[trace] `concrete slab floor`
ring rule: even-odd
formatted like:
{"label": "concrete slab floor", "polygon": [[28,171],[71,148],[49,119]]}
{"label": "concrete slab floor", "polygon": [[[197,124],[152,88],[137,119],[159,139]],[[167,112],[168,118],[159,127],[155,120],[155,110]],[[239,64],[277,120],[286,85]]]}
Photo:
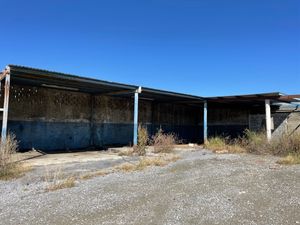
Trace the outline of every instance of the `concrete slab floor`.
{"label": "concrete slab floor", "polygon": [[29,151],[31,152],[22,153],[18,153],[16,156],[19,160],[23,162],[32,166],[42,166],[58,164],[88,162],[106,160],[118,160],[122,158],[115,153],[104,151],[87,151],[83,152],[65,153],[47,154],[43,154],[37,151]]}
{"label": "concrete slab floor", "polygon": [[[110,148],[106,151],[102,150],[96,151],[80,151],[65,153],[58,153],[44,154],[41,152],[34,150],[22,153],[18,153],[15,155],[15,159],[23,162],[32,166],[40,166],[53,165],[71,163],[77,163],[90,162],[110,160],[120,160],[124,158],[118,155],[119,152],[131,149],[131,147],[113,147],[115,148]],[[177,153],[184,151],[191,151],[202,147],[194,144],[189,144],[187,145],[176,145],[174,152]],[[153,151],[153,147],[148,147],[149,151]]]}

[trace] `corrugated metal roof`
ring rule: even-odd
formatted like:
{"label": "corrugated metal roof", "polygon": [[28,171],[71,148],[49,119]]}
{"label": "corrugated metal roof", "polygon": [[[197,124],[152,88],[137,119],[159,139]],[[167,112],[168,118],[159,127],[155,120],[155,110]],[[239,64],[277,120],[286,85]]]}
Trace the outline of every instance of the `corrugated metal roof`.
{"label": "corrugated metal roof", "polygon": [[[12,82],[19,84],[35,85],[40,86],[51,87],[59,89],[74,90],[98,94],[103,94],[118,93],[116,95],[125,95],[120,93],[123,91],[134,91],[139,88],[139,86],[107,81],[75,75],[40,69],[16,65],[9,65],[11,70],[12,78]],[[199,102],[203,101],[203,97],[186,94],[150,88],[142,87],[143,91],[140,96],[149,99],[151,98],[166,101],[179,101],[196,100]]]}
{"label": "corrugated metal roof", "polygon": [[[51,87],[53,88],[70,90],[86,92],[96,94],[106,94],[115,93],[115,95],[122,95],[126,94],[134,92],[140,86],[114,82],[91,78],[70,74],[52,71],[17,65],[9,65],[12,76],[12,83],[37,86]],[[205,100],[215,103],[243,103],[248,104],[259,103],[263,103],[266,98],[270,99],[274,102],[278,101],[287,102],[295,102],[300,100],[294,97],[300,96],[300,95],[285,95],[280,92],[265,93],[241,95],[208,97],[204,97],[168,91],[150,88],[146,87],[142,87],[141,98],[152,100],[168,101],[195,104],[201,103]]]}

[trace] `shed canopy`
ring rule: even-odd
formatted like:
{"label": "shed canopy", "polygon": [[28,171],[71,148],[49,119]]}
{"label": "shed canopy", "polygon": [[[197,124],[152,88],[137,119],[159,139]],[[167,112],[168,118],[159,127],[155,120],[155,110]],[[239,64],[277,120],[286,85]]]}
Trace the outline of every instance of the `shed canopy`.
{"label": "shed canopy", "polygon": [[265,99],[269,99],[272,103],[279,102],[284,102],[288,103],[295,102],[300,102],[300,95],[286,95],[282,93],[278,92],[273,92],[271,93],[262,93],[256,94],[240,95],[226,96],[208,97],[206,98],[208,102],[217,103],[221,103],[228,104],[232,103],[249,104],[253,104],[264,103]]}
{"label": "shed canopy", "polygon": [[[96,79],[80,76],[45,70],[21,66],[15,65],[9,65],[10,69],[11,77],[13,85],[14,84],[36,86],[73,91],[76,91],[94,94],[103,95],[130,97],[140,86],[113,82]],[[194,103],[203,103],[204,98],[197,96],[173,92],[155,89],[150,88],[142,87],[142,92],[139,98],[147,100],[170,102]]]}
{"label": "shed canopy", "polygon": [[[91,78],[80,76],[57,72],[15,65],[9,65],[10,69],[12,84],[27,85],[31,86],[44,87],[89,93],[99,95],[108,95],[115,96],[132,97],[132,93],[139,89],[139,86],[107,81]],[[265,99],[270,99],[272,103],[277,102],[285,102],[289,103],[294,102],[300,102],[300,95],[285,95],[279,92],[244,95],[209,97],[203,97],[192,95],[150,88],[142,87],[142,91],[140,95],[140,99],[152,101],[158,101],[196,105],[202,104],[205,100],[210,103],[215,103],[232,104],[234,103],[250,105],[257,104],[263,104]]]}

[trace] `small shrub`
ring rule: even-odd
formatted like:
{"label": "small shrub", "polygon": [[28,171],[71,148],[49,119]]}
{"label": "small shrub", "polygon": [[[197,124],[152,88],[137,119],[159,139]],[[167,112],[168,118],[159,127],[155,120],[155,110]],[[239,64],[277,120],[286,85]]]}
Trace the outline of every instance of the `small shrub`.
{"label": "small shrub", "polygon": [[0,179],[4,180],[8,180],[18,178],[22,176],[27,172],[31,170],[31,168],[21,163],[16,161],[17,160],[13,158],[18,149],[18,143],[14,134],[8,134],[7,137],[6,141],[4,145],[1,145],[0,152]]}
{"label": "small shrub", "polygon": [[262,154],[268,154],[272,153],[270,142],[268,142],[265,132],[255,132],[247,129],[244,131],[244,135],[241,139],[240,137],[240,144],[244,147],[246,148],[247,152],[251,153]]}
{"label": "small shrub", "polygon": [[154,147],[154,152],[157,153],[168,153],[174,150],[175,145],[177,142],[177,138],[174,134],[170,133],[171,134],[165,134],[162,129],[158,129],[160,130],[152,137],[152,143]]}
{"label": "small shrub", "polygon": [[213,151],[216,151],[227,150],[227,148],[226,139],[222,137],[217,136],[215,137],[209,138],[207,142],[204,145],[204,147],[209,149]]}
{"label": "small shrub", "polygon": [[286,134],[276,139],[274,137],[270,143],[273,154],[278,155],[282,155],[284,156],[288,154],[300,154],[300,134],[298,133],[294,133],[296,134],[288,135]]}
{"label": "small shrub", "polygon": [[14,155],[17,151],[18,147],[18,143],[16,140],[16,139],[15,135],[11,134],[10,134],[8,135],[7,136],[6,141],[4,145],[1,145],[0,160],[0,168],[6,167],[9,164],[13,163],[13,153]]}
{"label": "small shrub", "polygon": [[133,152],[140,156],[142,156],[146,154],[146,149],[148,142],[149,138],[147,129],[141,126],[139,126],[138,129],[138,141],[137,145],[133,147]]}

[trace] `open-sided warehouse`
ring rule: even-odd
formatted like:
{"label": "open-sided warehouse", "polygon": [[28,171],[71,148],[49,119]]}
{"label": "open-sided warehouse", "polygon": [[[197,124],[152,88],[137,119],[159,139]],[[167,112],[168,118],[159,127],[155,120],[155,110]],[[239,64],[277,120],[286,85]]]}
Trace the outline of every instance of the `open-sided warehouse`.
{"label": "open-sided warehouse", "polygon": [[[296,108],[288,108],[283,113],[281,105],[275,105],[281,102],[296,102],[299,96],[287,96],[277,93],[238,96],[205,98],[196,96],[106,81],[13,65],[8,65],[2,74],[1,79],[6,81],[1,93],[3,103],[2,138],[8,130],[16,135],[21,149],[29,149],[34,148],[44,150],[73,149],[80,149],[92,147],[102,147],[114,145],[132,145],[137,143],[137,127],[139,123],[147,128],[151,136],[160,128],[167,132],[173,132],[185,143],[191,142],[200,143],[211,135],[221,134],[235,136],[242,134],[243,130],[247,128],[254,129],[265,129],[270,133],[274,127],[273,134],[278,126],[282,129],[283,123],[287,124],[291,114],[299,114]],[[292,124],[296,130],[300,122],[299,117],[293,116]]]}

